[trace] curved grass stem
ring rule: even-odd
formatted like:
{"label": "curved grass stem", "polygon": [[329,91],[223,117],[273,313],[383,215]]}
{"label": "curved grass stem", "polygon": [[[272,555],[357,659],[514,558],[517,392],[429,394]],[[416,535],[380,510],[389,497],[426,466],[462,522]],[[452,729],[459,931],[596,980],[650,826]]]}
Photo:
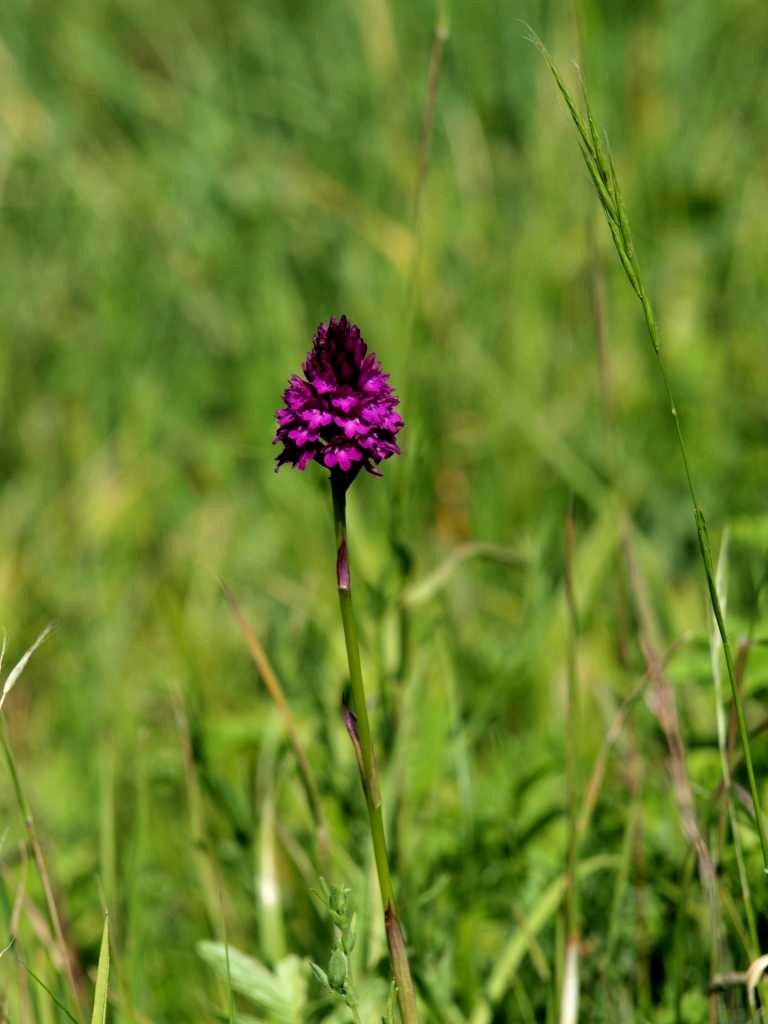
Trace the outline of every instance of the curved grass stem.
{"label": "curved grass stem", "polygon": [[537,47],[547,63],[576,128],[583,158],[607,220],[616,252],[630,284],[640,301],[647,333],[653,349],[664,392],[675,426],[675,433],[694,516],[699,550],[704,570],[713,614],[721,640],[747,772],[756,825],[763,859],[764,870],[768,873],[768,845],[749,743],[749,737],[724,615],[717,588],[706,521],[697,497],[687,449],[665,362],[662,356],[654,313],[642,277],[632,241],[630,228],[614,164],[594,120],[586,88],[581,81],[587,120],[582,116],[556,65],[541,41],[529,30],[530,41]]}
{"label": "curved grass stem", "polygon": [[22,787],[18,770],[8,734],[4,713],[0,709],[0,744],[3,750],[11,778],[18,807],[24,822],[35,864],[43,891],[64,973],[76,1015],[75,1019],[81,1018],[82,1010],[79,991],[72,962],[72,954],[65,938],[46,863],[38,836],[32,812]]}

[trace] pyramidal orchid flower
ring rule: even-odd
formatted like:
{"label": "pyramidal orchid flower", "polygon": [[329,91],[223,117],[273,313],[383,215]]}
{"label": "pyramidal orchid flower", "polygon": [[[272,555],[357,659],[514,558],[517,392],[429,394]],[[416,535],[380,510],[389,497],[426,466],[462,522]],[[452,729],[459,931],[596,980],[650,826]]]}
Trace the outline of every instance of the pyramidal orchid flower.
{"label": "pyramidal orchid flower", "polygon": [[362,469],[381,477],[379,464],[400,451],[396,439],[404,423],[397,411],[398,400],[376,356],[368,350],[359,328],[343,316],[320,325],[302,368],[303,376],[293,375],[283,395],[284,405],[276,414],[278,428],[273,443],[282,445],[276,468],[286,464],[303,471],[312,460],[329,469],[337,547],[336,570],[337,588],[346,648],[352,706],[344,708],[344,721],[354,746],[367,811],[392,970],[403,1024],[418,1024],[417,1002],[391,877],[375,752],[368,714],[352,594],[350,563],[347,545],[346,499],[348,487]]}
{"label": "pyramidal orchid flower", "polygon": [[399,401],[374,353],[369,353],[359,328],[344,316],[319,325],[311,349],[302,367],[303,376],[293,375],[283,395],[285,406],[276,413],[278,427],[273,443],[284,446],[276,459],[276,469],[287,463],[302,471],[313,460],[343,478],[348,486],[361,469],[380,476],[379,464],[400,451],[396,438],[404,423],[396,409]]}

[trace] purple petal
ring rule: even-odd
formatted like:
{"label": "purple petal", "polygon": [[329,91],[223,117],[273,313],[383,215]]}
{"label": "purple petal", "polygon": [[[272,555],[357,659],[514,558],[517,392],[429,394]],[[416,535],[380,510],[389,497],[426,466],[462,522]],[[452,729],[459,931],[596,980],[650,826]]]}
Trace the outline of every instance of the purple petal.
{"label": "purple petal", "polygon": [[[273,443],[282,444],[283,449],[277,459],[278,466],[288,463],[302,470],[313,459],[337,472],[356,474],[361,462],[369,473],[381,475],[375,464],[399,452],[395,439],[404,424],[396,410],[398,400],[375,354],[370,353],[358,327],[344,315],[319,325],[313,339],[313,345],[303,364],[304,378],[294,374],[284,393],[284,407],[276,412],[277,428]],[[339,432],[329,439],[328,433]]]}
{"label": "purple petal", "polygon": [[356,417],[346,418],[337,416],[333,418],[337,426],[341,427],[346,437],[351,439],[357,436],[363,436],[369,433],[371,428]]}
{"label": "purple petal", "polygon": [[332,405],[346,413],[352,410],[359,400],[359,396],[350,388],[346,388],[342,391],[337,393],[331,400]]}
{"label": "purple petal", "polygon": [[333,416],[325,409],[314,406],[301,410],[300,415],[312,430],[318,430],[323,427],[329,425],[333,420]]}
{"label": "purple petal", "polygon": [[305,426],[298,426],[297,428],[288,432],[288,437],[298,445],[302,446],[310,442],[314,442],[318,440],[319,435],[317,431],[314,431]]}

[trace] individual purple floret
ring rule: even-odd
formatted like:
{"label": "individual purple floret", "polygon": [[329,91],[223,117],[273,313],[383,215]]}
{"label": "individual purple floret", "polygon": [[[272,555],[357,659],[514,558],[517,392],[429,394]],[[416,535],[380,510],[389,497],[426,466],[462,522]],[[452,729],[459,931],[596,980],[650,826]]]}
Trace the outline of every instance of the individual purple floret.
{"label": "individual purple floret", "polygon": [[351,481],[363,467],[374,475],[382,476],[377,465],[400,450],[395,440],[404,423],[397,411],[398,400],[374,353],[369,354],[358,327],[342,316],[318,327],[312,347],[303,365],[304,379],[294,374],[282,397],[286,406],[277,411],[278,428],[273,443],[284,445],[276,460],[276,469],[287,463],[301,471],[313,460]]}

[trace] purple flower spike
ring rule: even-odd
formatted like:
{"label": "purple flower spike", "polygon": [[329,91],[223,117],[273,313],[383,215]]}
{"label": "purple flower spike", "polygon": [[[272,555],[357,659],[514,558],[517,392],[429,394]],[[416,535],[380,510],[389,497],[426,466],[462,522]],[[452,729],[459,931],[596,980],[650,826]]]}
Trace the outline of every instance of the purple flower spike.
{"label": "purple flower spike", "polygon": [[318,327],[312,347],[303,365],[304,378],[294,375],[283,395],[285,406],[276,413],[278,427],[273,443],[284,445],[276,460],[276,469],[287,463],[301,471],[312,460],[329,469],[348,486],[362,468],[375,475],[381,475],[377,467],[380,462],[401,451],[395,440],[404,423],[396,410],[398,399],[374,354],[369,354],[358,327],[342,316]]}

